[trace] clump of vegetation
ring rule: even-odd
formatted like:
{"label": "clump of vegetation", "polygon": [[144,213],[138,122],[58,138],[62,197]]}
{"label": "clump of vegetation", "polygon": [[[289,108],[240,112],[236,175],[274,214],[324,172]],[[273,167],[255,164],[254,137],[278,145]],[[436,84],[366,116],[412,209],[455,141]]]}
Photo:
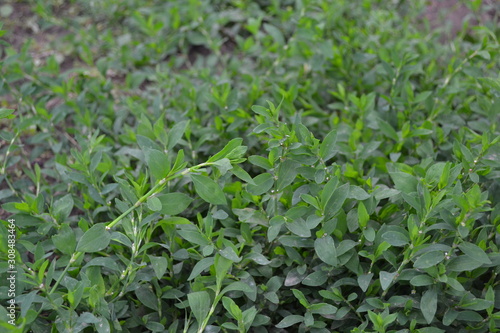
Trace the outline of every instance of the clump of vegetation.
{"label": "clump of vegetation", "polygon": [[[500,323],[500,123],[499,32],[493,22],[469,28],[447,43],[420,18],[424,1],[237,1],[48,1],[27,5],[11,2],[0,7],[4,22],[0,49],[1,185],[0,270],[4,282],[9,275],[9,234],[15,234],[16,303],[15,325],[11,325],[7,282],[1,284],[0,328],[10,332],[422,332],[499,332]],[[30,23],[20,29],[19,14]],[[480,12],[479,0],[471,8]]]}

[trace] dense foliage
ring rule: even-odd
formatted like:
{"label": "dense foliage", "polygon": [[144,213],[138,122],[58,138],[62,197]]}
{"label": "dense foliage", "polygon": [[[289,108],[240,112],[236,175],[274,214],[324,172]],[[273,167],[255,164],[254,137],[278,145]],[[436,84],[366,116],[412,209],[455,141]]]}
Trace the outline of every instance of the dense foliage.
{"label": "dense foliage", "polygon": [[[423,1],[272,0],[164,1],[147,0],[65,1],[52,0],[26,4],[9,3],[0,8],[4,20],[0,53],[1,176],[0,270],[2,274],[0,320],[2,332],[380,332],[499,332],[500,322],[500,95],[498,27],[492,22],[476,27],[466,25],[454,40],[447,40],[422,19]],[[8,323],[7,290],[9,218],[15,220],[16,250],[16,328]],[[480,1],[472,1],[470,9],[480,11]],[[15,16],[22,12],[27,26]]]}

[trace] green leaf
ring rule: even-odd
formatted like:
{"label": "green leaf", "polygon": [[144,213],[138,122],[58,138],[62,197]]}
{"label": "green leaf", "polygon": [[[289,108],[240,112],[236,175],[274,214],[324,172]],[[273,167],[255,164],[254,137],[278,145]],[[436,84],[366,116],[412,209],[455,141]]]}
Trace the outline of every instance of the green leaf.
{"label": "green leaf", "polygon": [[303,284],[307,286],[320,286],[324,284],[328,279],[328,273],[320,270],[315,272],[314,272],[305,277],[301,284]]}
{"label": "green leaf", "polygon": [[157,311],[158,309],[158,299],[151,289],[145,286],[141,287],[135,291],[137,298],[140,302],[142,304],[152,309]]}
{"label": "green leaf", "polygon": [[280,45],[284,45],[285,44],[285,40],[283,35],[281,31],[273,25],[266,23],[263,24],[264,29],[267,33],[273,37],[274,41]]}
{"label": "green leaf", "polygon": [[367,193],[364,189],[358,186],[351,185],[349,191],[348,199],[349,198],[351,198],[357,200],[365,200],[371,197],[371,195]]}
{"label": "green leaf", "polygon": [[220,251],[219,250],[219,254],[223,257],[230,260],[231,261],[237,263],[241,261],[242,259],[243,258],[239,257],[233,249],[232,247],[227,247]]}
{"label": "green leaf", "polygon": [[474,244],[467,242],[463,242],[458,246],[463,253],[469,257],[483,264],[488,264],[486,265],[492,264],[492,263],[487,254],[478,246]]}
{"label": "green leaf", "polygon": [[277,183],[276,181],[278,191],[282,191],[285,187],[291,184],[295,179],[298,172],[297,169],[300,165],[298,163],[291,160],[287,159],[279,165]]}
{"label": "green leaf", "polygon": [[358,279],[357,279],[359,287],[361,288],[363,292],[367,292],[366,291],[370,285],[372,279],[374,274],[372,273],[368,273],[370,274],[365,274],[358,276]]}
{"label": "green leaf", "polygon": [[392,179],[395,184],[396,189],[397,189],[402,192],[408,194],[413,192],[417,192],[417,187],[418,181],[414,176],[404,172],[389,172],[390,175]]}
{"label": "green leaf", "polygon": [[410,280],[410,284],[417,287],[423,286],[432,285],[434,284],[434,280],[428,275],[424,274],[420,275],[418,275],[414,277]]}
{"label": "green leaf", "polygon": [[384,135],[393,140],[397,142],[399,142],[399,138],[397,133],[391,125],[387,122],[379,118],[378,120],[378,124],[380,129]]}
{"label": "green leaf", "polygon": [[54,202],[54,204],[52,208],[52,213],[55,219],[62,222],[68,218],[72,210],[74,205],[74,201],[71,194],[67,194]]}
{"label": "green leaf", "polygon": [[[246,293],[251,293],[254,291],[253,290],[249,285],[245,283],[240,281],[235,281],[237,282],[233,282],[224,288],[221,292],[221,294],[224,294],[231,291],[240,291]],[[225,278],[227,274],[223,273],[223,278]],[[229,263],[232,265],[232,262]]]}
{"label": "green leaf", "polygon": [[[214,266],[216,275],[216,284],[218,289],[220,289],[222,285],[223,280],[225,279],[227,274],[231,268],[233,264],[232,260],[223,256],[220,253],[215,256],[214,262]],[[235,253],[233,255],[237,257]]]}
{"label": "green leaf", "polygon": [[300,290],[296,289],[292,289],[291,288],[292,292],[302,306],[303,305],[306,309],[309,307],[309,303],[302,292]]}
{"label": "green leaf", "polygon": [[193,268],[187,280],[190,281],[198,276],[204,271],[214,264],[214,257],[209,257],[211,258],[204,258],[197,262]]}
{"label": "green leaf", "polygon": [[310,237],[311,235],[311,231],[303,219],[296,219],[295,221],[284,224],[287,228],[289,230],[294,234],[301,237]]}
{"label": "green leaf", "polygon": [[417,259],[414,263],[414,267],[416,268],[423,269],[431,267],[436,265],[442,261],[444,260],[444,253],[441,251],[432,251],[424,254]]}
{"label": "green leaf", "polygon": [[163,179],[167,175],[170,170],[170,163],[168,159],[166,154],[158,150],[152,149],[145,149],[144,153],[145,155],[147,165],[151,174],[157,179]]}
{"label": "green leaf", "polygon": [[249,184],[254,185],[256,185],[253,179],[252,178],[244,169],[237,165],[233,165],[233,167],[231,170],[231,171],[235,176]]}
{"label": "green leaf", "polygon": [[321,238],[316,239],[314,243],[314,248],[316,253],[321,260],[326,263],[334,267],[338,265],[338,260],[335,246],[334,241],[332,237],[327,235]]}
{"label": "green leaf", "polygon": [[380,281],[381,286],[383,290],[387,290],[396,276],[397,274],[397,272],[390,273],[385,271],[380,271],[379,275]]}
{"label": "green leaf", "polygon": [[241,310],[232,299],[225,296],[223,297],[222,298],[222,302],[224,307],[229,313],[232,317],[238,321],[242,320],[242,312]]}
{"label": "green leaf", "polygon": [[162,209],[162,203],[159,198],[155,197],[149,197],[147,200],[147,204],[149,209],[153,211],[158,211]]}
{"label": "green leaf", "polygon": [[61,225],[61,226],[57,234],[52,236],[52,240],[56,248],[63,253],[70,255],[74,253],[76,245],[76,237],[72,228],[66,223]]}
{"label": "green leaf", "polygon": [[458,291],[462,291],[461,292],[465,291],[465,289],[462,284],[455,279],[448,276],[446,282],[449,286]]}
{"label": "green leaf", "polygon": [[220,187],[215,181],[208,177],[203,175],[196,175],[192,174],[191,178],[193,181],[197,194],[205,201],[214,205],[226,205],[226,199],[224,193]]}
{"label": "green leaf", "polygon": [[169,151],[177,144],[184,134],[189,123],[189,120],[186,120],[176,123],[168,133],[168,144],[167,148]]}
{"label": "green leaf", "polygon": [[315,303],[310,306],[309,309],[310,312],[315,314],[326,315],[333,315],[337,312],[338,308],[332,305],[325,303]]}
{"label": "green leaf", "polygon": [[337,130],[331,130],[326,136],[322,142],[320,146],[319,153],[319,155],[324,162],[325,162],[334,157],[337,152],[336,146],[337,136]]}
{"label": "green leaf", "polygon": [[176,215],[182,212],[190,205],[193,200],[185,194],[178,192],[174,192],[172,193],[163,194],[156,197],[160,202],[161,206],[160,213],[168,215]]}
{"label": "green leaf", "polygon": [[12,109],[0,108],[0,119],[6,118],[11,119],[15,117],[11,114],[16,110]]}
{"label": "green leaf", "polygon": [[482,263],[466,255],[462,255],[449,260],[446,265],[447,269],[448,270],[454,272],[463,272],[467,271],[468,272],[473,270],[483,265]]}
{"label": "green leaf", "polygon": [[243,323],[245,328],[245,332],[248,332],[254,321],[258,313],[258,312],[255,306],[253,306],[243,311]]}
{"label": "green leaf", "polygon": [[346,183],[335,190],[326,205],[325,209],[325,219],[329,219],[335,216],[339,212],[343,205],[349,193],[350,185]]}
{"label": "green leaf", "polygon": [[367,228],[363,230],[363,235],[369,242],[373,242],[375,240],[376,234],[375,230],[371,227],[367,227]]}
{"label": "green leaf", "polygon": [[[439,163],[435,163],[430,166],[426,173],[425,180],[426,183],[432,185],[438,184],[443,174],[444,170],[447,165],[449,165],[449,162],[445,163],[446,162],[437,162]],[[449,171],[449,166],[448,168],[448,173]],[[447,181],[447,176],[446,179]]]}
{"label": "green leaf", "polygon": [[86,252],[88,253],[100,251],[107,247],[110,241],[111,237],[109,232],[107,231],[104,223],[100,223],[93,226],[88,230],[84,234],[80,239],[76,248],[76,252]]}
{"label": "green leaf", "polygon": [[[192,243],[200,246],[204,246],[209,245],[209,242],[203,234],[195,227],[191,225],[183,225],[183,229],[179,230],[177,230],[177,233],[183,238],[188,241]],[[188,229],[187,227],[194,227]]]}
{"label": "green leaf", "polygon": [[168,262],[167,258],[163,257],[159,257],[148,255],[149,258],[157,279],[161,279],[164,275],[168,267]]}
{"label": "green leaf", "polygon": [[423,315],[428,324],[430,324],[434,318],[437,308],[437,294],[436,289],[432,288],[428,290],[427,290],[423,295],[420,302],[420,308]]}
{"label": "green leaf", "polygon": [[264,116],[270,118],[272,118],[272,114],[271,114],[270,110],[262,106],[258,105],[254,105],[251,107],[252,111],[256,113]]}
{"label": "green leaf", "polygon": [[288,315],[283,319],[275,326],[278,328],[286,328],[291,326],[295,324],[303,322],[304,318],[303,316],[297,315]]}
{"label": "green leaf", "polygon": [[232,151],[241,146],[243,139],[239,138],[234,138],[236,139],[233,139],[229,142],[226,145],[223,149],[214,155],[210,157],[207,161],[209,163],[217,161],[224,158],[228,156]]}
{"label": "green leaf", "polygon": [[233,166],[228,158],[224,158],[213,162],[212,166],[213,165],[214,166],[220,171],[221,175],[225,175],[227,172],[233,168]]}
{"label": "green leaf", "polygon": [[357,211],[358,219],[359,226],[362,228],[365,228],[370,218],[370,217],[365,206],[362,202],[359,202]]}
{"label": "green leaf", "polygon": [[188,299],[188,302],[194,316],[199,324],[201,324],[208,314],[210,309],[211,304],[210,295],[205,291],[199,291],[197,292],[193,292],[187,295]]}
{"label": "green leaf", "polygon": [[409,238],[404,234],[400,232],[396,231],[387,231],[389,232],[385,232],[382,236],[382,239],[388,242],[390,245],[395,246],[404,246],[409,243]]}
{"label": "green leaf", "polygon": [[250,194],[255,195],[261,195],[269,191],[272,187],[274,183],[274,180],[271,174],[267,173],[263,174],[256,176],[253,180],[255,184],[256,185],[248,184],[247,186],[247,190]]}
{"label": "green leaf", "polygon": [[338,185],[338,181],[339,182],[337,177],[332,177],[325,185],[321,193],[320,200],[321,203],[323,207],[328,203]]}

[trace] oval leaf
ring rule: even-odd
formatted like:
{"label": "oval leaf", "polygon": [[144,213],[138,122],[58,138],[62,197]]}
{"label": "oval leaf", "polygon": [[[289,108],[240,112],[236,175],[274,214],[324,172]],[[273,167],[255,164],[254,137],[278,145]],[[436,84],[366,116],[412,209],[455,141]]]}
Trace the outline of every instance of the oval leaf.
{"label": "oval leaf", "polygon": [[109,232],[106,229],[105,224],[100,223],[95,225],[85,232],[83,236],[79,240],[76,250],[78,252],[86,252],[88,253],[100,251],[108,246],[111,237]]}
{"label": "oval leaf", "polygon": [[226,199],[224,193],[220,187],[215,181],[208,177],[203,175],[191,175],[197,194],[204,200],[209,203],[216,205],[222,205],[226,204]]}

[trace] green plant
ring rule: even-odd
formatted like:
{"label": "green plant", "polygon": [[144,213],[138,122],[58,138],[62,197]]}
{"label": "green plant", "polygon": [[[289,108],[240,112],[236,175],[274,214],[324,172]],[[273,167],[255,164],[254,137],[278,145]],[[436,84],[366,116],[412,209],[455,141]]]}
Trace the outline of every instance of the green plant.
{"label": "green plant", "polygon": [[[5,15],[0,48],[0,113],[2,146],[0,251],[2,282],[10,275],[9,259],[16,261],[16,298],[9,297],[9,286],[1,285],[0,326],[10,332],[285,332],[497,332],[500,325],[500,203],[500,133],[497,125],[500,89],[498,54],[498,27],[485,22],[447,44],[439,43],[439,32],[427,30],[419,18],[425,2],[299,0],[295,1],[110,1],[41,1],[24,5],[8,3],[15,10]],[[15,235],[15,259],[9,251],[8,235]],[[10,324],[10,299],[15,300],[15,326]],[[21,29],[19,13],[29,19],[31,29]],[[479,13],[481,9],[477,1],[470,7]]]}

